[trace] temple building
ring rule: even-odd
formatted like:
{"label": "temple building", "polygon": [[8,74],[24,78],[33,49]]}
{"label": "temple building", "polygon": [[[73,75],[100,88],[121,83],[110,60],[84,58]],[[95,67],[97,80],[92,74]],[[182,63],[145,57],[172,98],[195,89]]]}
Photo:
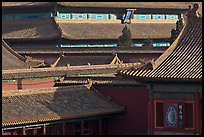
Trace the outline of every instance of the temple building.
{"label": "temple building", "polygon": [[[182,20],[192,2],[182,2],[178,3],[166,2],[150,2],[146,3],[140,2],[118,2],[120,3],[110,2],[106,3],[102,2],[33,2],[20,2],[16,3],[8,2],[2,2],[2,34],[5,41],[16,51],[22,55],[32,56],[33,57],[44,60],[46,64],[54,65],[63,51],[65,56],[61,57],[63,64],[59,63],[59,66],[93,64],[111,63],[116,54],[121,61],[125,63],[132,63],[137,62],[140,60],[146,60],[157,59],[168,47],[172,41],[172,29],[177,30],[177,21]],[[123,34],[122,31],[125,25],[121,23],[125,15],[129,13],[128,11],[134,9],[134,13],[131,19],[131,23],[126,25],[131,33],[131,37],[133,44],[129,46],[119,46],[118,41],[119,37]],[[74,63],[70,60],[76,59],[81,61],[77,63]],[[85,53],[90,50],[92,52]],[[107,60],[104,63],[103,60]],[[97,61],[92,61],[94,59]]]}
{"label": "temple building", "polygon": [[86,2],[2,2],[2,135],[202,135],[202,129],[202,15],[202,3],[188,2]]}
{"label": "temple building", "polygon": [[197,12],[199,6],[198,4],[194,4],[193,8],[188,11],[187,18],[187,22],[181,32],[177,38],[173,43],[155,62],[151,62],[147,64],[142,67],[137,67],[121,71],[120,71],[124,76],[131,77],[138,81],[146,83],[150,93],[148,106],[149,120],[149,125],[150,134],[201,134],[202,130],[202,83],[201,85],[202,79],[202,18]]}

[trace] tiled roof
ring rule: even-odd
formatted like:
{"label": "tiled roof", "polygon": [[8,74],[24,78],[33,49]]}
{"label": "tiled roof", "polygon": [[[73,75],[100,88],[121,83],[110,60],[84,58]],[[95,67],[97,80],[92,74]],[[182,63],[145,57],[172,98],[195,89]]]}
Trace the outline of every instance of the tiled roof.
{"label": "tiled roof", "polygon": [[95,56],[91,55],[88,55],[84,56],[80,55],[66,55],[62,57],[61,58],[57,64],[56,66],[58,67],[63,66],[67,66],[69,64],[71,66],[78,66],[91,64],[92,65],[110,64],[114,57],[114,55],[93,55]]}
{"label": "tiled roof", "polygon": [[2,79],[8,79],[25,78],[30,78],[47,77],[62,76],[66,75],[73,76],[78,75],[93,74],[110,73],[116,73],[117,71],[117,65],[111,65],[107,64],[109,65],[91,65],[77,66],[59,67],[41,68],[20,69],[12,70],[2,70]]}
{"label": "tiled roof", "polygon": [[9,39],[10,40],[50,40],[59,39],[61,36],[60,32],[54,20],[55,19],[42,19],[38,20],[24,20],[8,21],[2,20],[2,36],[5,40]]}
{"label": "tiled roof", "polygon": [[[187,23],[180,34],[171,46],[154,62],[150,63],[142,68],[136,68],[128,69],[120,72],[123,74],[123,75],[133,77],[138,80],[153,81],[159,80],[164,81],[199,81],[199,83],[202,79],[202,17],[197,17],[195,13],[197,8],[195,7],[189,11],[187,15]],[[147,67],[148,65],[149,69]]]}
{"label": "tiled roof", "polygon": [[105,98],[105,97],[92,87],[90,90],[88,85],[79,85],[77,86],[56,87],[48,88],[43,88],[24,90],[17,90],[6,92],[3,91],[2,98],[2,126],[7,126],[24,124],[28,124],[42,122],[46,122],[60,120],[74,119],[88,117],[100,116],[114,114],[122,112],[124,108]]}
{"label": "tiled roof", "polygon": [[188,5],[191,4],[191,6],[193,2],[58,2],[59,5],[70,7],[89,7],[93,8],[94,7],[99,8],[97,7],[118,8],[161,8],[178,9],[188,9]]}
{"label": "tiled roof", "polygon": [[48,47],[49,45],[41,45],[41,47],[37,47],[39,45],[36,45],[36,47],[32,47],[33,48],[29,47],[34,45],[21,45],[18,47],[13,46],[13,49],[17,52],[21,54],[59,54],[63,52],[66,54],[86,54],[108,54],[131,53],[158,53],[160,54],[164,52],[168,47],[155,47],[149,46],[135,47],[137,46],[131,47],[103,47],[105,48],[99,47],[84,47],[86,48],[79,47],[75,48],[71,47],[67,48],[51,48],[55,46],[56,45],[51,45]]}
{"label": "tiled roof", "polygon": [[56,86],[75,85],[86,84],[92,82],[94,86],[97,85],[121,85],[126,86],[124,85],[140,86],[144,86],[144,84],[142,84],[132,79],[129,79],[118,76],[113,75],[109,74],[110,75],[96,76],[86,76],[70,77],[66,77],[62,80],[55,82]]}
{"label": "tiled roof", "polygon": [[[78,40],[93,39],[117,39],[122,35],[122,31],[124,27],[124,24],[118,23],[104,23],[100,22],[96,23],[80,23],[79,21],[75,23],[61,22],[57,22],[62,31],[62,37],[66,39]],[[163,23],[159,22],[161,23],[132,23],[127,26],[130,30],[132,35],[132,39],[137,39],[154,38],[170,38],[172,29],[175,29],[176,25],[175,23]]]}
{"label": "tiled roof", "polygon": [[56,4],[56,2],[2,2],[2,6],[3,8],[12,7],[27,7],[42,6],[47,6]]}
{"label": "tiled roof", "polygon": [[[191,4],[191,5],[195,2],[58,2],[58,6],[59,5],[70,7],[97,7],[95,8],[99,7],[116,8],[161,8],[178,9],[188,9],[188,5]],[[2,2],[2,7],[32,7],[37,6],[35,7],[45,6],[54,5],[57,3],[55,2]]]}
{"label": "tiled roof", "polygon": [[[141,64],[141,62],[140,61],[132,63],[131,61],[129,62],[123,62],[124,57],[119,57],[119,55],[117,54],[113,55],[115,54],[104,55],[104,54],[99,55],[95,54],[90,55],[90,54],[83,55],[77,54],[79,55],[60,55],[58,58],[51,66],[59,67],[68,66],[75,66],[92,65],[99,65],[118,64],[118,69],[128,68],[127,67],[126,65],[130,66],[131,65],[137,65],[137,66]],[[131,55],[134,56],[134,54]]]}
{"label": "tiled roof", "polygon": [[43,63],[43,61],[37,60],[34,61],[34,60],[26,58],[22,56],[16,52],[6,44],[4,40],[2,40],[2,68],[3,70],[10,69],[18,69],[34,67],[38,66]]}
{"label": "tiled roof", "polygon": [[64,76],[64,75],[73,76],[81,75],[94,74],[104,74],[113,73],[117,73],[117,70],[121,70],[140,65],[139,63],[125,63],[123,64],[112,64],[94,65],[90,65],[76,66],[58,67],[40,68],[21,69],[9,70],[2,70],[2,79],[8,79],[27,78],[32,78],[47,77]]}

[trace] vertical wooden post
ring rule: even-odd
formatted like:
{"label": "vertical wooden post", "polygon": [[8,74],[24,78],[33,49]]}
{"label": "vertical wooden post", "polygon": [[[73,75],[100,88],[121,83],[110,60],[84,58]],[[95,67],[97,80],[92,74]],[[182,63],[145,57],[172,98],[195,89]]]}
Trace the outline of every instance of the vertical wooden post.
{"label": "vertical wooden post", "polygon": [[65,134],[65,123],[63,121],[62,126],[62,130],[64,136]]}
{"label": "vertical wooden post", "polygon": [[23,127],[22,132],[23,130],[23,135],[26,135],[25,127]]}
{"label": "vertical wooden post", "polygon": [[84,120],[82,120],[81,123],[81,135],[85,134],[84,133]]}
{"label": "vertical wooden post", "polygon": [[149,98],[148,105],[148,111],[147,109],[148,116],[148,120],[147,124],[148,128],[148,135],[150,135],[150,127],[151,129],[150,122],[151,124],[150,120],[151,122],[151,117],[149,116],[151,116],[150,112],[151,114],[151,110],[150,107],[151,109],[150,104],[150,100]]}
{"label": "vertical wooden post", "polygon": [[46,135],[46,125],[44,123],[43,128],[43,135]]}
{"label": "vertical wooden post", "polygon": [[154,109],[153,94],[153,85],[152,84],[148,84],[149,96],[148,106],[148,110],[147,113],[148,111],[147,117],[148,121],[147,123],[148,125],[147,124],[148,130],[148,135],[152,135],[153,134],[154,120]]}
{"label": "vertical wooden post", "polygon": [[102,127],[101,124],[102,126],[102,121],[103,120],[99,119],[99,135],[102,135]]}
{"label": "vertical wooden post", "polygon": [[152,97],[150,96],[148,104],[148,112],[147,110],[148,114],[148,135],[152,135],[153,133],[154,120],[153,116],[154,112],[154,106]]}
{"label": "vertical wooden post", "polygon": [[72,123],[72,135],[75,135],[75,125],[76,124]]}
{"label": "vertical wooden post", "polygon": [[90,128],[90,134],[93,135],[93,120],[90,120],[90,126],[91,130]]}
{"label": "vertical wooden post", "polygon": [[18,79],[17,83],[17,87],[18,91],[20,89],[22,89],[22,79]]}
{"label": "vertical wooden post", "polygon": [[195,110],[194,114],[195,122],[195,130],[196,134],[201,134],[200,127],[200,104],[199,99],[200,101],[200,97],[198,92],[196,92],[195,95],[195,102],[194,106]]}
{"label": "vertical wooden post", "polygon": [[33,131],[33,135],[37,135],[37,128],[32,129]]}

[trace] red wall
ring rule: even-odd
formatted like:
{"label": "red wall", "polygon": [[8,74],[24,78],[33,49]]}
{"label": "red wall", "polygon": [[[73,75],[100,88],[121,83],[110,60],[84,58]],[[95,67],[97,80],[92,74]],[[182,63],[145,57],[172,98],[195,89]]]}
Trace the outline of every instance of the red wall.
{"label": "red wall", "polygon": [[11,82],[2,82],[2,90],[14,90],[23,89],[38,88],[44,88],[53,87],[55,83],[54,82],[54,78],[50,78],[48,79],[42,79],[30,80],[26,80]]}
{"label": "red wall", "polygon": [[54,79],[49,78],[51,79],[47,79],[35,80],[23,80],[22,83],[22,89],[37,88],[44,88],[53,87],[55,83],[54,84]]}
{"label": "red wall", "polygon": [[2,90],[17,90],[18,89],[16,80],[15,82],[2,82]]}
{"label": "red wall", "polygon": [[113,101],[120,105],[124,105],[126,110],[125,109],[125,113],[118,119],[114,119],[109,121],[109,134],[119,134],[141,132],[147,132],[148,124],[148,117],[147,113],[148,105],[148,95],[149,97],[148,91],[146,88],[142,88],[137,87],[133,88],[97,88],[103,95],[111,97]]}

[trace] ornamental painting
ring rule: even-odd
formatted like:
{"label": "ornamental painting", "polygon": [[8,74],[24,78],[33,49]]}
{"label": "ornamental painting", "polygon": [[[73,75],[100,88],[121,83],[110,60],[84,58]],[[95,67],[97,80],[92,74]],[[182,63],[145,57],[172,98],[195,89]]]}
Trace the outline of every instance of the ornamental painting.
{"label": "ornamental painting", "polygon": [[168,128],[178,128],[178,105],[176,104],[166,103],[164,107],[164,112],[165,112],[164,116],[165,120],[165,127]]}

